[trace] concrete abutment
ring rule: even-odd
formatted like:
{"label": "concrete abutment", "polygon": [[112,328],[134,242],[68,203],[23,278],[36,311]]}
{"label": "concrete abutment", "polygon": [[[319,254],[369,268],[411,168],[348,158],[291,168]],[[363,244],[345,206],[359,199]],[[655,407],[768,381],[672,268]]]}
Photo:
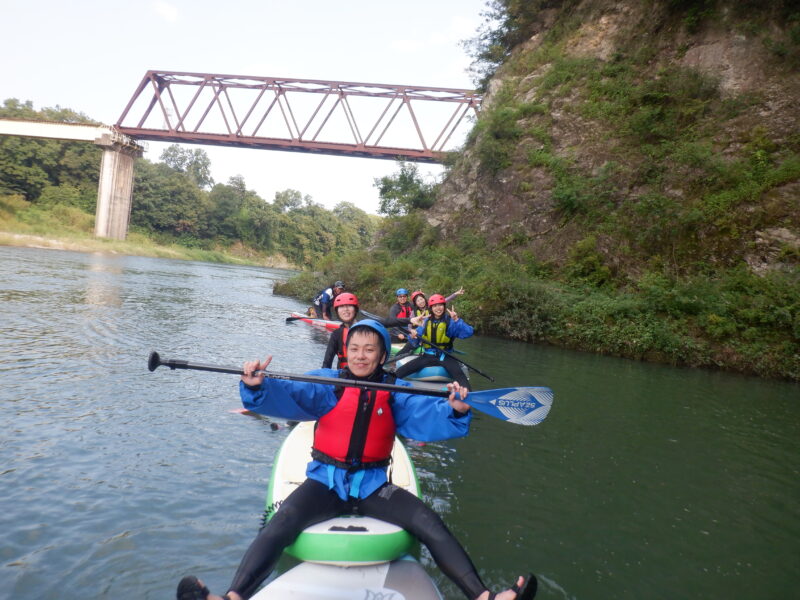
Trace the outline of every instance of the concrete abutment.
{"label": "concrete abutment", "polygon": [[142,148],[125,136],[103,135],[94,142],[103,148],[99,180],[95,224],[95,236],[122,240],[126,239],[130,218],[134,177],[134,167],[135,159],[142,155]]}

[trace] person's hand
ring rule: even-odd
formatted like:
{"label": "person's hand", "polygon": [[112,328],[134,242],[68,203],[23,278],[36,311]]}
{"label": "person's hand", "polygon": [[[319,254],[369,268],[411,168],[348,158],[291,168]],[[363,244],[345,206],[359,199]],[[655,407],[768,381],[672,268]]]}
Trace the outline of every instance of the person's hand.
{"label": "person's hand", "polygon": [[448,398],[448,402],[453,409],[461,413],[469,412],[470,406],[462,400],[466,399],[468,392],[467,388],[463,387],[457,382],[452,382],[446,385],[450,394]]}
{"label": "person's hand", "polygon": [[409,332],[409,337],[412,339],[416,339],[418,336],[417,331],[413,328],[409,326],[408,330]]}
{"label": "person's hand", "polygon": [[272,359],[271,354],[261,364],[258,360],[245,362],[243,366],[243,374],[241,378],[242,382],[251,387],[255,387],[260,386],[264,379],[264,374],[252,374],[256,371],[261,371],[266,370]]}
{"label": "person's hand", "polygon": [[455,294],[452,295],[461,295],[466,292],[465,291],[463,287],[463,285],[460,289],[453,293]]}
{"label": "person's hand", "polygon": [[458,316],[453,306],[452,308],[448,308],[447,311],[451,317],[452,321],[458,321]]}
{"label": "person's hand", "polygon": [[418,327],[424,322],[425,318],[426,317],[422,315],[418,315],[410,318],[410,323],[416,327]]}

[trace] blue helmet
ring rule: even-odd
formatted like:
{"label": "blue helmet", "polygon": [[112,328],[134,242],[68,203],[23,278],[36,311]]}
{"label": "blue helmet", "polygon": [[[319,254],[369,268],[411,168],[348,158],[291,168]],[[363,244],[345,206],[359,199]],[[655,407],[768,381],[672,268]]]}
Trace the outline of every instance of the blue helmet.
{"label": "blue helmet", "polygon": [[396,296],[404,295],[408,295],[409,293],[407,289],[403,288],[399,288],[396,292]]}
{"label": "blue helmet", "polygon": [[388,358],[391,348],[391,341],[390,336],[386,328],[378,321],[371,319],[365,319],[355,323],[349,328],[348,337],[352,335],[353,331],[359,328],[368,328],[379,334],[382,341],[386,358]]}

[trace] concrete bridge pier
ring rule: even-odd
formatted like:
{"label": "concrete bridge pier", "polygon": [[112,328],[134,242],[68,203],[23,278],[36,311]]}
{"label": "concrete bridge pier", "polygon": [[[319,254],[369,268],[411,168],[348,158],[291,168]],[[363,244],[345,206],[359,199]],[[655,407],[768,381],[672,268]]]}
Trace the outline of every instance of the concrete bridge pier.
{"label": "concrete bridge pier", "polygon": [[135,158],[142,156],[143,148],[127,136],[113,132],[104,134],[95,140],[95,144],[101,146],[103,150],[99,181],[95,223],[95,236],[122,240],[126,239],[131,213]]}

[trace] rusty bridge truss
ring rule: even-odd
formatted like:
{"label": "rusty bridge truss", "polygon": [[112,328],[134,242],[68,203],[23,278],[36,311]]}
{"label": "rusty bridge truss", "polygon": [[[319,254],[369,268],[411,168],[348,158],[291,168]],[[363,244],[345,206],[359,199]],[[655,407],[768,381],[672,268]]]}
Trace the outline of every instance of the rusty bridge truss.
{"label": "rusty bridge truss", "polygon": [[462,141],[480,107],[481,95],[473,90],[333,81],[159,71],[148,70],[115,126],[118,131],[138,139],[354,156],[439,163],[455,141]]}

